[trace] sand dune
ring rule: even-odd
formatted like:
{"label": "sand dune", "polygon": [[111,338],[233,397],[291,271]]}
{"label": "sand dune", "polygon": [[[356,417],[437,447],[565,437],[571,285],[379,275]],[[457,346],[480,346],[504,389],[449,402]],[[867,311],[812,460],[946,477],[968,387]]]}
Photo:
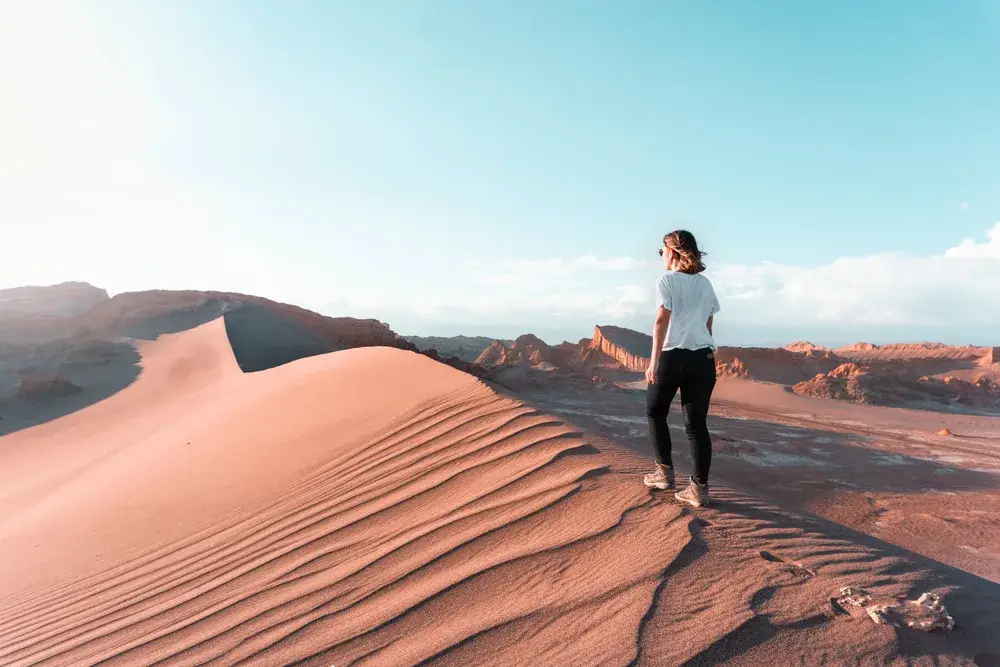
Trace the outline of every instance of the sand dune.
{"label": "sand dune", "polygon": [[[476,664],[995,664],[998,586],[817,519],[794,516],[719,486],[717,508],[693,514],[637,482],[649,461],[494,392],[473,377],[406,350],[367,347],[313,357],[257,373],[242,373],[220,320],[141,345],[141,376],[122,392],[72,415],[0,438],[0,665],[165,664],[343,665]],[[842,614],[829,600],[847,585],[864,587],[885,600],[938,589],[960,626],[950,634],[926,634]]]}
{"label": "sand dune", "polygon": [[[39,288],[25,288],[8,292],[32,296],[41,306],[26,298],[8,299],[0,298],[0,401],[0,436],[72,413],[114,395],[134,381],[140,370],[134,344],[157,339],[161,335],[187,331],[223,316],[226,332],[240,370],[254,372],[282,365],[298,359],[356,347],[381,346],[417,351],[416,347],[378,320],[325,316],[296,306],[258,297],[227,292],[158,290],[120,294],[108,299],[106,292],[85,285],[82,296],[73,284]],[[429,348],[421,351],[433,359],[475,375],[483,369]],[[31,314],[42,307],[59,307],[67,313],[38,318]],[[21,315],[28,315],[34,329],[26,334]]]}

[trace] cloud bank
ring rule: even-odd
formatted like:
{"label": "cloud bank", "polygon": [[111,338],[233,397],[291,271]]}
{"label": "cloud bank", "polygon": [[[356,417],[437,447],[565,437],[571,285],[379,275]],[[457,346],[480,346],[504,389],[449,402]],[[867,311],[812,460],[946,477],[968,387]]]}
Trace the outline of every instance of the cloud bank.
{"label": "cloud bank", "polygon": [[[746,327],[783,331],[790,340],[803,331],[857,331],[889,330],[914,338],[948,335],[960,339],[966,330],[1000,327],[1000,221],[978,239],[965,239],[930,256],[918,256],[892,252],[845,256],[818,267],[776,263],[714,265],[708,270],[724,309],[720,319]],[[452,284],[407,295],[416,315],[448,322],[495,324],[508,321],[527,327],[571,327],[583,336],[594,323],[616,323],[648,330],[654,304],[653,285],[659,271],[659,262],[625,257],[586,257],[513,260],[496,265],[477,261]],[[372,313],[383,312],[408,322],[408,315],[384,301],[370,304]]]}
{"label": "cloud bank", "polygon": [[986,241],[967,239],[932,256],[912,256],[902,253],[882,253],[842,257],[826,265],[807,267],[782,264],[736,265],[720,267],[712,277],[723,300],[734,317],[747,322],[783,320],[793,324],[819,324],[938,325],[949,323],[956,327],[967,325],[1000,325],[1000,221],[986,232]]}

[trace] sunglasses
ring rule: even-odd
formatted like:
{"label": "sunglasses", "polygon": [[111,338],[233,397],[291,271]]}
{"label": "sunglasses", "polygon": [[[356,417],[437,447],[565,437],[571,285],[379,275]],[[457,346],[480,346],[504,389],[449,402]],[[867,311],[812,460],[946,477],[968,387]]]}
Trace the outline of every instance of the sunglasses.
{"label": "sunglasses", "polygon": [[664,248],[662,247],[658,249],[658,254],[662,257],[664,253]]}

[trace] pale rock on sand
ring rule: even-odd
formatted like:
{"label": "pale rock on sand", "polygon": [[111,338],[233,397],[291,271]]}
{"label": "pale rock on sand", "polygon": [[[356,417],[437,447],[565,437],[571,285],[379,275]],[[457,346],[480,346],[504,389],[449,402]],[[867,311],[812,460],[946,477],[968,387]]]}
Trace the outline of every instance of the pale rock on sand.
{"label": "pale rock on sand", "polygon": [[924,593],[916,601],[910,600],[900,603],[870,604],[873,598],[867,591],[851,587],[842,587],[837,602],[845,609],[850,607],[862,609],[877,624],[884,625],[903,626],[929,632],[937,629],[952,630],[955,626],[954,620],[948,613],[937,594],[933,593]]}
{"label": "pale rock on sand", "polygon": [[871,596],[865,591],[849,587],[843,587],[839,590],[841,594],[837,601],[844,605],[849,605],[855,607],[866,607],[871,601]]}

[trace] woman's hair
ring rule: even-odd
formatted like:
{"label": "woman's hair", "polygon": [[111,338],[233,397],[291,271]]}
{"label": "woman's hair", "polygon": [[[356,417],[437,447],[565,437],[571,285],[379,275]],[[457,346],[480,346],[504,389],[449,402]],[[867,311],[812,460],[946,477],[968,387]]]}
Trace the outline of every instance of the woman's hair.
{"label": "woman's hair", "polygon": [[695,274],[703,272],[706,268],[701,258],[708,254],[700,250],[693,234],[686,230],[676,230],[664,236],[663,240],[664,246],[677,255],[677,270],[684,273]]}

